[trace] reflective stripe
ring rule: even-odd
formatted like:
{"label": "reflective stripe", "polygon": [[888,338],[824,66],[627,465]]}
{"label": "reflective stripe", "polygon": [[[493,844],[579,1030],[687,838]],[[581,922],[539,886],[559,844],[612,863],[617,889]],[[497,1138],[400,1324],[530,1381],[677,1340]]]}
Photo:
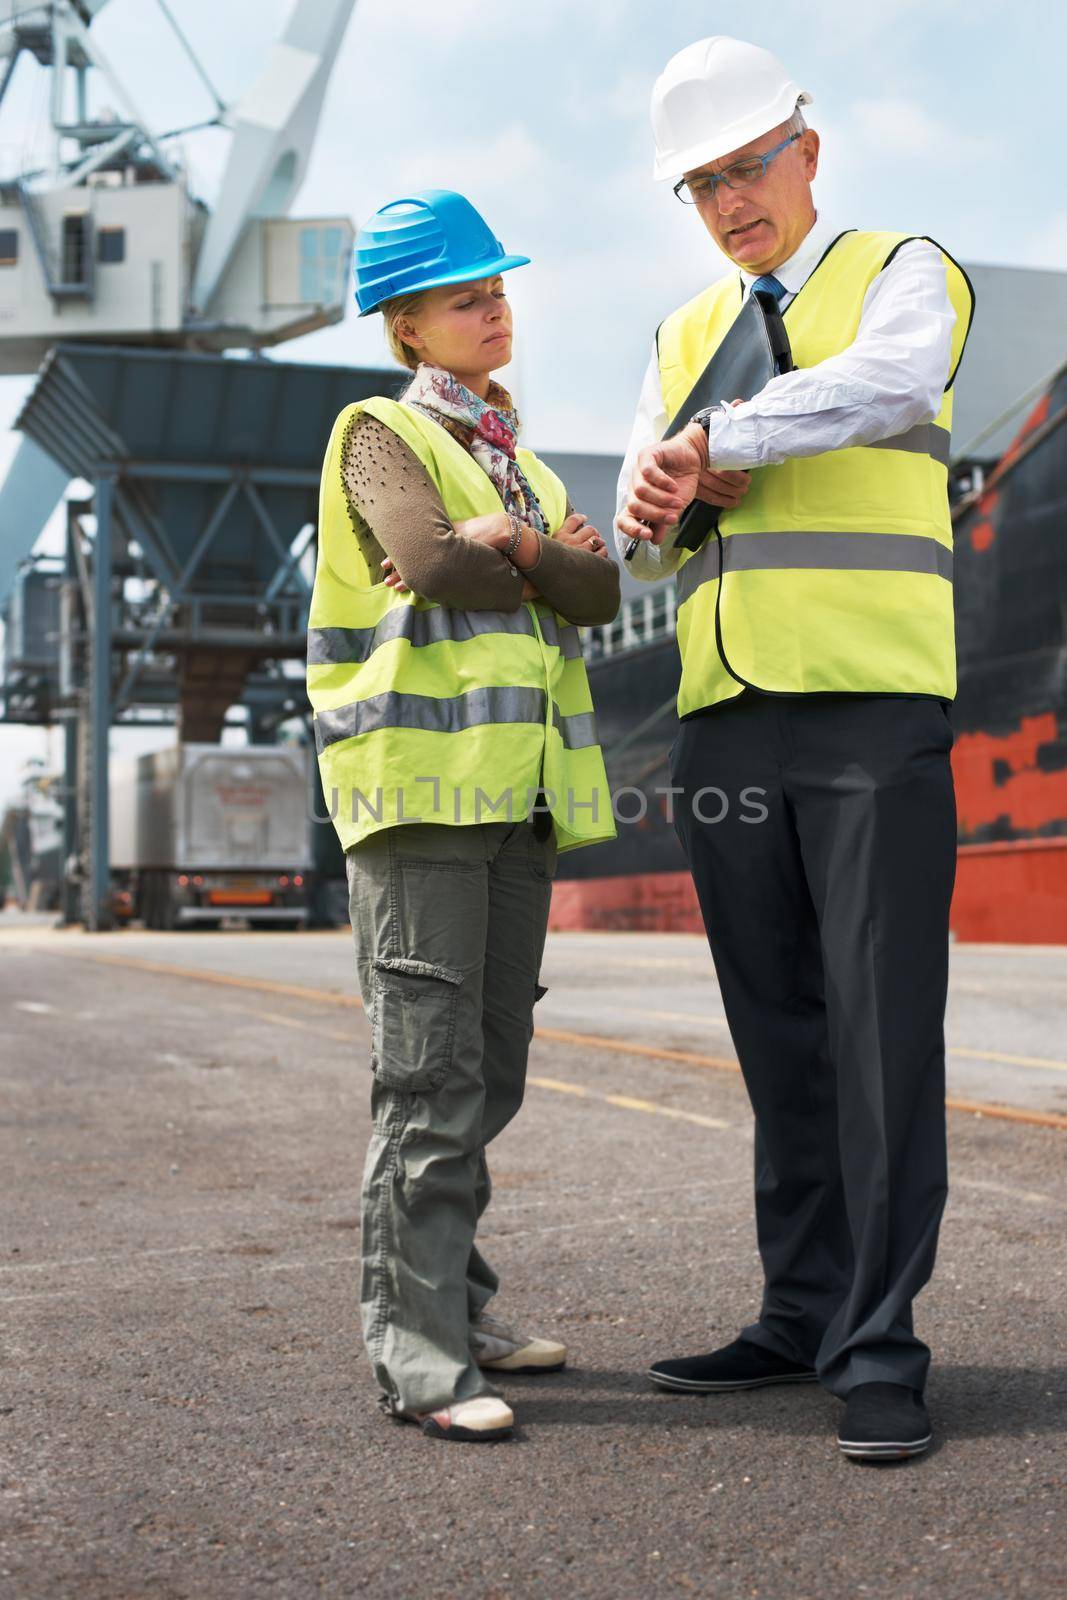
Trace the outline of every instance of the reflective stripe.
{"label": "reflective stripe", "polygon": [[[728,534],[723,541],[727,574],[737,571],[806,569],[891,571],[925,573],[952,581],[953,552],[933,537],[878,533],[798,531]],[[677,571],[677,597],[679,605],[689,598],[700,585],[719,577],[719,542],[711,536],[699,552],[689,558]]]}
{"label": "reflective stripe", "polygon": [[947,466],[950,458],[951,435],[949,430],[934,423],[925,423],[916,425],[902,434],[869,442],[864,448],[887,448],[928,455],[941,464]]}
{"label": "reflective stripe", "polygon": [[[388,692],[315,715],[316,745],[320,753],[332,743],[388,728],[453,733],[488,724],[518,723],[545,724],[548,700],[544,692],[533,688],[497,687],[476,689],[458,697],[443,698]],[[568,750],[588,748],[598,744],[594,712],[562,715],[554,702],[552,708],[553,723]]]}
{"label": "reflective stripe", "polygon": [[333,743],[390,728],[453,733],[477,726],[512,723],[531,723],[544,726],[547,710],[547,695],[541,690],[523,687],[482,687],[458,696],[442,698],[390,691],[315,714],[316,747],[320,753]]}
{"label": "reflective stripe", "polygon": [[582,654],[579,632],[575,625],[568,623],[559,623],[554,613],[542,613],[539,609],[537,615],[545,643],[551,647],[559,648],[563,659],[580,659]]}
{"label": "reflective stripe", "polygon": [[562,739],[565,749],[572,750],[591,747],[597,744],[597,732],[594,712],[590,712],[561,716],[558,707],[553,704],[553,722]]}
{"label": "reflective stripe", "polygon": [[[379,647],[402,638],[414,649],[443,642],[462,643],[476,637],[499,633],[534,637],[534,623],[525,604],[515,612],[471,611],[439,607],[426,610],[403,604],[387,612],[375,626],[366,628],[308,628],[307,666],[334,665],[363,665]],[[560,649],[564,659],[581,658],[581,644],[577,628],[570,623],[559,626],[553,613],[537,614],[545,644]]]}
{"label": "reflective stripe", "polygon": [[426,610],[403,604],[387,612],[373,628],[308,628],[308,665],[363,664],[380,646],[398,639],[406,639],[412,647],[419,648],[442,642],[464,642],[475,637],[500,633],[533,635],[534,631],[529,611],[523,605],[514,613],[455,610],[441,606]]}

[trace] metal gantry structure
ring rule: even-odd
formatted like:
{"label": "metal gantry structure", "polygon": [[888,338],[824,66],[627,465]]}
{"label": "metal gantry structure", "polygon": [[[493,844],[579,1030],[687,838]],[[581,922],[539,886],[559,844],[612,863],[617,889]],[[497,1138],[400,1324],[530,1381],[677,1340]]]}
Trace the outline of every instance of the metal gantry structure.
{"label": "metal gantry structure", "polygon": [[[59,346],[53,351],[17,422],[22,431],[93,489],[90,497],[67,501],[65,562],[26,568],[20,576],[21,610],[37,619],[35,629],[14,632],[4,683],[5,715],[64,725],[66,763],[64,860],[81,866],[69,872],[68,911],[96,929],[107,925],[109,900],[107,731],[114,725],[175,725],[182,741],[217,741],[229,707],[245,707],[252,742],[269,741],[286,718],[307,716],[301,669],[305,648],[322,440],[345,403],[393,386],[395,373],[87,346]],[[51,669],[39,639],[54,631],[58,646]]]}
{"label": "metal gantry structure", "polygon": [[[289,218],[312,149],[325,91],[355,0],[299,0],[257,83],[232,110],[224,106],[200,68],[214,102],[208,121],[229,130],[230,148],[214,211],[191,193],[171,133],[154,133],[98,46],[91,24],[109,0],[0,1],[0,107],[22,65],[50,74],[51,159],[0,183],[0,373],[39,372],[16,423],[23,438],[0,495],[0,605],[6,623],[0,720],[64,727],[65,776],[62,786],[65,914],[97,930],[110,924],[108,740],[112,725],[168,726],[184,740],[219,740],[229,708],[241,708],[251,741],[269,741],[286,718],[307,715],[302,675],[322,444],[338,411],[349,401],[395,386],[396,373],[264,360],[264,349],[344,317],[353,227],[348,217]],[[85,481],[87,492],[66,501],[63,557],[33,558],[32,548],[73,480]]]}

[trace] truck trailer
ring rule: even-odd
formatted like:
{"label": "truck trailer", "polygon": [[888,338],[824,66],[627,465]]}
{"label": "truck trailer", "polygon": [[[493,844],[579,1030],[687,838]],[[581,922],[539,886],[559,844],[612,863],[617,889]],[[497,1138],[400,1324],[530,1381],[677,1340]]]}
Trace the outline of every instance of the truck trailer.
{"label": "truck trailer", "polygon": [[302,746],[226,747],[188,742],[111,765],[109,826],[114,914],[121,924],[140,918],[148,928],[168,930],[191,925],[219,925],[225,917],[238,917],[261,927],[300,927],[307,923],[311,844],[308,814],[309,752]]}

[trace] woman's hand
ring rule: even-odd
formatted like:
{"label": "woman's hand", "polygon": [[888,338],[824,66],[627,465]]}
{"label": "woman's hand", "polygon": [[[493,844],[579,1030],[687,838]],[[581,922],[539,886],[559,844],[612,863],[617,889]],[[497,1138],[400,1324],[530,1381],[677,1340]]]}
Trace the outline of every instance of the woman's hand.
{"label": "woman's hand", "polygon": [[627,538],[636,537],[660,545],[668,528],[677,523],[686,508],[696,496],[702,473],[708,469],[706,432],[697,424],[692,424],[672,438],[642,449],[638,454],[625,507],[617,520],[617,528]]}
{"label": "woman's hand", "polygon": [[584,547],[592,553],[607,559],[608,553],[605,543],[598,531],[583,515],[571,514],[554,536],[556,542],[577,547]]}
{"label": "woman's hand", "polygon": [[394,589],[399,593],[407,593],[411,592],[410,588],[404,581],[400,574],[396,569],[391,558],[387,557],[380,564],[384,574],[384,581],[385,585]]}
{"label": "woman's hand", "polygon": [[[507,513],[494,513],[459,521],[453,524],[456,533],[504,552],[508,549],[512,539],[512,527],[511,520]],[[509,557],[513,565],[521,571],[534,567],[540,558],[540,545],[538,535],[534,529],[520,520],[521,538]]]}
{"label": "woman's hand", "polygon": [[507,514],[503,512],[483,515],[458,521],[453,524],[456,534],[501,550],[505,549],[511,538],[511,526]]}

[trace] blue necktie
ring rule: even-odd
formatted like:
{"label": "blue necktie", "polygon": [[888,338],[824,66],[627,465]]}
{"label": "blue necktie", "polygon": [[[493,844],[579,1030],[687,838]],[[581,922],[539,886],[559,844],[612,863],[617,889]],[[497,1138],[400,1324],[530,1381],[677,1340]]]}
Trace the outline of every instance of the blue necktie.
{"label": "blue necktie", "polygon": [[770,273],[759,277],[751,286],[751,292],[760,292],[772,295],[779,304],[788,291],[784,285]]}
{"label": "blue necktie", "polygon": [[[755,294],[765,294],[771,296],[780,310],[782,298],[788,293],[787,289],[778,279],[771,274],[767,274],[757,278],[751,287],[751,292]],[[776,357],[774,365],[775,372],[780,373],[781,369],[779,361]]]}

